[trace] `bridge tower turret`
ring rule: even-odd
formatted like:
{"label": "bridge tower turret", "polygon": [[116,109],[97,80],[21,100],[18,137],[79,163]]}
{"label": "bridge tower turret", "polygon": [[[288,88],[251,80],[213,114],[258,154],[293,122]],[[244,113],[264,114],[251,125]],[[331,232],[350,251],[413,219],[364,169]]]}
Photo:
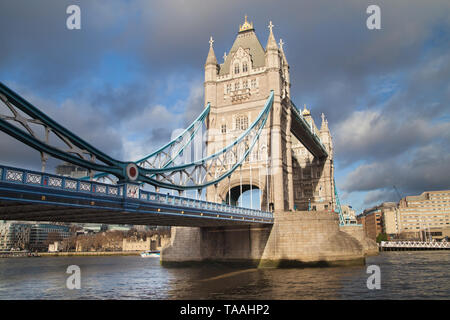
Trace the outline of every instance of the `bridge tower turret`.
{"label": "bridge tower turret", "polygon": [[332,138],[330,130],[328,126],[328,121],[323,113],[321,114],[322,121],[319,136],[326,149],[328,153],[328,157],[322,160],[322,173],[320,179],[320,183],[324,188],[323,192],[323,196],[324,202],[328,202],[330,210],[335,210],[336,200],[334,190],[334,152]]}
{"label": "bridge tower turret", "polygon": [[216,94],[217,78],[219,67],[214,51],[213,46],[214,41],[211,36],[209,42],[210,46],[207,58],[205,64],[205,81],[204,85],[205,89],[205,106],[208,102],[211,104],[211,108],[213,108],[217,105],[216,101],[217,97]]}
{"label": "bridge tower turret", "polygon": [[211,154],[235,140],[258,116],[272,90],[274,91],[274,100],[272,109],[263,133],[248,159],[230,179],[226,179],[216,185],[207,189],[207,201],[235,203],[242,191],[259,188],[261,192],[260,207],[265,210],[292,210],[294,206],[292,174],[292,165],[290,127],[291,121],[289,98],[289,66],[283,50],[278,47],[273,32],[273,23],[269,23],[269,35],[265,50],[257,37],[252,23],[246,19],[240,27],[235,40],[229,52],[224,54],[224,62],[218,65],[212,44],[212,37],[205,67],[205,106],[209,101],[211,108],[208,123],[207,153]]}
{"label": "bridge tower turret", "polygon": [[283,50],[278,48],[273,32],[273,25],[271,20],[268,27],[269,33],[266,48],[265,58],[266,64],[266,75],[269,89],[275,91],[275,96],[270,126],[270,145],[271,165],[273,185],[273,201],[275,210],[293,210],[294,206],[292,168],[291,139],[290,131],[291,121],[291,113],[289,105],[289,92],[286,85],[289,78],[289,72],[286,58]]}

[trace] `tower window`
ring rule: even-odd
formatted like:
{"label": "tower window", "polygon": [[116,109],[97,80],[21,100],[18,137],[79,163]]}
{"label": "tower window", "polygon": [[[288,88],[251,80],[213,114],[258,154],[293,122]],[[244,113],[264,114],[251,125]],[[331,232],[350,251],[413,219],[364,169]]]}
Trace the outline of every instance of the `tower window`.
{"label": "tower window", "polygon": [[241,115],[236,117],[236,129],[239,130],[246,130],[248,127],[248,117],[244,115]]}
{"label": "tower window", "polygon": [[226,92],[228,95],[231,91],[231,84],[227,84],[226,88]]}
{"label": "tower window", "polygon": [[239,74],[239,65],[237,62],[235,65],[235,74]]}
{"label": "tower window", "polygon": [[248,87],[248,82],[249,81],[245,80],[243,82],[243,89],[249,88]]}
{"label": "tower window", "polygon": [[221,127],[221,133],[224,134],[226,133],[226,124],[222,124]]}
{"label": "tower window", "polygon": [[252,89],[256,88],[256,79],[252,79],[251,82],[251,87]]}
{"label": "tower window", "polygon": [[247,68],[248,70],[247,66],[247,62],[244,62],[243,65],[243,72],[247,72]]}
{"label": "tower window", "polygon": [[235,90],[239,90],[240,89],[240,85],[239,82],[236,82],[235,85]]}

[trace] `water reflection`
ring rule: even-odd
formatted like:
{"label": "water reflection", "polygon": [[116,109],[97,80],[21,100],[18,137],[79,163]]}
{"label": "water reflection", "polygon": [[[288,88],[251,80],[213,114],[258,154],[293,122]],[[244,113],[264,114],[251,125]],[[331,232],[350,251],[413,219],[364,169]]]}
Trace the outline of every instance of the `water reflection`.
{"label": "water reflection", "polygon": [[[281,299],[450,299],[450,283],[449,278],[450,256],[449,251],[435,251],[415,252],[386,252],[374,257],[367,258],[366,265],[375,264],[381,267],[381,290],[368,290],[366,284],[367,279],[366,266],[292,269],[237,269],[214,265],[186,268],[162,268],[157,259],[143,259],[137,256],[115,257],[68,257],[0,259],[0,299]],[[70,290],[66,289],[67,267],[73,264],[81,267],[81,290]]]}

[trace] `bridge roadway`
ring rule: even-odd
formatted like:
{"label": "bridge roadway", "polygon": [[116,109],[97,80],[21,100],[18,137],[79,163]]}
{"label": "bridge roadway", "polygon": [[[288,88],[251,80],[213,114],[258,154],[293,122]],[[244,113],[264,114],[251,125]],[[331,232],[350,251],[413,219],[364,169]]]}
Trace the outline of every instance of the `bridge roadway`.
{"label": "bridge roadway", "polygon": [[186,226],[216,226],[239,225],[273,224],[273,216],[271,212],[243,208],[147,191],[140,189],[138,185],[130,184],[111,185],[4,166],[0,166],[0,220],[13,220],[36,221],[91,223],[149,225]]}

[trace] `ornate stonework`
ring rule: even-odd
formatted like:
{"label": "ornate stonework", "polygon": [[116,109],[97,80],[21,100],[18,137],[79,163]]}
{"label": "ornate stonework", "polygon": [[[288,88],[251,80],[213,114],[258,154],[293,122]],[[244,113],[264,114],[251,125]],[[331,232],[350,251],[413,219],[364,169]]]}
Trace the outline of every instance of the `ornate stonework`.
{"label": "ornate stonework", "polygon": [[304,146],[291,134],[290,84],[289,66],[284,51],[284,43],[280,38],[279,47],[275,40],[272,21],[268,27],[270,32],[265,50],[256,35],[253,24],[248,22],[246,17],[229,52],[224,54],[224,62],[219,65],[215,57],[212,37],[210,41],[210,49],[205,66],[205,105],[209,102],[211,106],[208,128],[208,155],[218,151],[239,136],[245,128],[256,119],[272,89],[275,97],[272,111],[264,131],[263,135],[239,174],[234,173],[231,179],[223,181],[217,186],[207,188],[207,199],[211,201],[227,201],[227,195],[234,186],[240,185],[243,176],[246,182],[263,191],[261,209],[290,210],[305,210],[309,208],[319,210],[330,210],[334,208],[332,149],[331,136],[324,117],[320,131],[316,126],[309,110],[305,109],[302,114],[325,145],[329,155],[327,159],[320,161],[314,158]]}

